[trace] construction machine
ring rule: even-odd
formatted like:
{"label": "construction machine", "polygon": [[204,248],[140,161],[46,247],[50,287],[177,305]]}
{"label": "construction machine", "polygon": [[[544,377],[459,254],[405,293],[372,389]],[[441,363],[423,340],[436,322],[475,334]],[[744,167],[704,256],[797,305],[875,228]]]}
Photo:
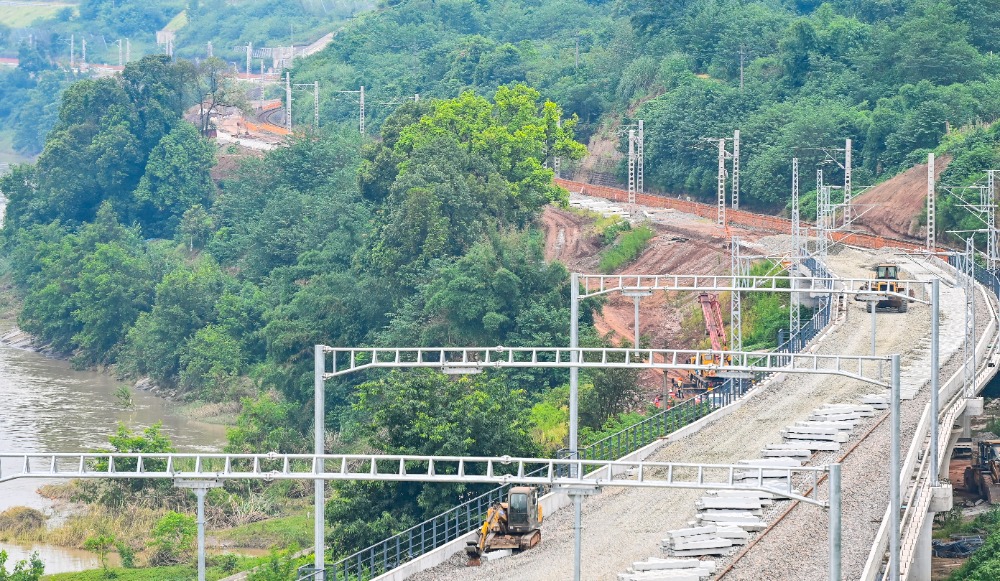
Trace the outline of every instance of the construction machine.
{"label": "construction machine", "polygon": [[977,441],[973,449],[973,455],[971,465],[964,470],[964,482],[967,490],[980,496],[992,504],[1000,504],[1000,440],[994,439],[983,439]]}
{"label": "construction machine", "polygon": [[[701,305],[706,325],[706,329],[710,339],[713,351],[728,351],[728,343],[717,294],[703,293],[697,298]],[[716,371],[706,370],[690,372],[678,378],[673,379],[675,391],[682,397],[703,393],[724,382],[726,378],[719,376]],[[703,353],[689,358],[688,363],[692,364],[713,365],[721,365],[726,363],[718,353]]]}
{"label": "construction machine", "polygon": [[[885,293],[889,292],[901,294],[906,294],[899,282],[897,265],[886,263],[875,265],[874,272],[874,281],[864,284],[861,290],[868,290],[874,293]],[[911,289],[908,294],[910,298],[906,299],[896,296],[889,296],[877,301],[870,299],[871,295],[855,294],[855,300],[867,302],[866,310],[871,313],[873,308],[882,309],[891,309],[901,313],[908,312],[908,303],[913,301],[914,294]]]}
{"label": "construction machine", "polygon": [[466,547],[466,553],[469,558],[468,566],[480,566],[483,553],[506,549],[520,551],[532,548],[540,542],[541,536],[539,528],[543,520],[542,508],[538,501],[536,487],[511,487],[506,502],[497,502],[488,509],[487,516],[480,530],[477,541],[469,541]]}

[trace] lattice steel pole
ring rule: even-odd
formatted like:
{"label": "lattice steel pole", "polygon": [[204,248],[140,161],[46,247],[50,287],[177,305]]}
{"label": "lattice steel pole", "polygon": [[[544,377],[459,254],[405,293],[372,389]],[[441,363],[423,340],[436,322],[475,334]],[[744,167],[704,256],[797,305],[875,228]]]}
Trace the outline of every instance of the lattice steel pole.
{"label": "lattice steel pole", "polygon": [[725,144],[725,139],[723,138],[718,141],[718,173],[717,202],[718,212],[717,221],[720,226],[726,226],[726,179],[725,175],[726,171],[725,162],[726,155]]}
{"label": "lattice steel pole", "polygon": [[739,209],[740,179],[740,131],[735,129],[733,141],[733,165],[732,188],[732,207],[735,211]]}
{"label": "lattice steel pole", "polygon": [[997,271],[998,253],[998,241],[996,223],[996,212],[997,208],[995,192],[995,170],[988,170],[987,175],[987,179],[986,198],[984,206],[987,210],[987,236],[988,242],[987,259],[987,269],[991,272]]}
{"label": "lattice steel pole", "polygon": [[[742,351],[742,327],[741,294],[737,289],[730,293],[731,299],[730,346],[730,349],[734,351]],[[734,235],[731,240],[731,273],[734,278],[734,286],[739,287],[743,286],[743,282],[741,278],[736,278],[744,275],[742,261],[740,254],[740,238]]]}
{"label": "lattice steel pole", "polygon": [[639,195],[644,193],[644,120],[638,120],[637,147],[637,157],[636,190]]}
{"label": "lattice steel pole", "polygon": [[246,72],[249,78],[253,72],[251,70],[252,66],[252,43],[248,42],[246,49]]}
{"label": "lattice steel pole", "polygon": [[318,81],[314,81],[314,126],[317,130],[319,127],[319,86]]}
{"label": "lattice steel pole", "polygon": [[[801,254],[801,233],[799,199],[799,179],[798,158],[793,158],[792,163],[792,241],[791,262],[788,273],[793,276],[799,271],[798,267]],[[789,320],[789,339],[792,350],[796,350],[794,341],[797,341],[801,326],[799,314],[800,296],[793,291],[790,295]],[[796,283],[794,277],[791,282],[793,290]]]}
{"label": "lattice steel pole", "polygon": [[365,90],[364,86],[360,86],[360,98],[359,117],[359,121],[360,135],[363,137],[365,134]]}
{"label": "lattice steel pole", "polygon": [[292,93],[290,81],[290,74],[287,70],[286,73],[286,129],[291,132],[292,126]]}
{"label": "lattice steel pole", "polygon": [[935,158],[934,153],[928,153],[928,159],[927,182],[927,226],[926,239],[927,251],[933,253],[936,247],[936,211],[935,188]]}
{"label": "lattice steel pole", "polygon": [[975,306],[974,257],[975,250],[974,245],[974,238],[971,234],[966,243],[966,249],[962,259],[962,278],[966,301],[965,324],[965,334],[963,348],[964,374],[964,391],[967,398],[974,397],[975,368],[974,364],[975,352]]}
{"label": "lattice steel pole", "polygon": [[[314,446],[316,455],[321,455],[325,453],[325,353],[322,345],[314,345]],[[314,512],[314,545],[315,554],[314,565],[317,579],[325,579],[325,502],[324,495],[325,480],[318,478],[314,482],[315,499]],[[324,466],[322,461],[317,460],[314,469],[317,475],[322,474]]]}
{"label": "lattice steel pole", "polygon": [[630,208],[636,204],[636,174],[635,129],[629,129],[628,136],[628,203]]}
{"label": "lattice steel pole", "polygon": [[850,228],[853,219],[852,198],[852,139],[846,139],[845,147],[844,180],[844,226]]}

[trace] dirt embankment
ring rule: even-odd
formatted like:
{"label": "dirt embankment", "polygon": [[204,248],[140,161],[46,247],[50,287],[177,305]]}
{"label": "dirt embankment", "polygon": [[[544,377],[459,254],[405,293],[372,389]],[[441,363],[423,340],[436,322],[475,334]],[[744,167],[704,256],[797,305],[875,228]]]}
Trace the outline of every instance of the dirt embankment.
{"label": "dirt embankment", "polygon": [[[698,227],[702,219],[691,215],[689,221],[673,212],[669,220],[655,221],[651,226],[657,234],[636,261],[621,269],[630,274],[727,274],[731,265],[726,239],[718,236],[714,224]],[[561,260],[572,272],[597,273],[601,243],[592,231],[593,219],[573,212],[550,207],[544,211],[542,222],[546,235],[546,260]],[[696,296],[691,293],[658,293],[642,299],[640,307],[640,336],[648,338],[652,348],[695,348],[705,337],[704,329],[684,328],[684,320],[696,310]],[[631,345],[635,332],[633,299],[615,293],[606,296],[607,301],[601,312],[595,316],[595,327],[600,334],[612,333],[615,338],[626,345]],[[650,400],[663,390],[663,373],[651,371],[643,375],[643,384],[647,386]]]}
{"label": "dirt embankment", "polygon": [[[855,198],[853,203],[855,207],[855,229],[864,230],[878,235],[904,239],[922,240],[927,233],[921,219],[927,204],[927,164],[919,164],[884,182],[873,187]],[[936,159],[935,168],[935,180],[939,179],[941,174],[952,160],[949,156]]]}

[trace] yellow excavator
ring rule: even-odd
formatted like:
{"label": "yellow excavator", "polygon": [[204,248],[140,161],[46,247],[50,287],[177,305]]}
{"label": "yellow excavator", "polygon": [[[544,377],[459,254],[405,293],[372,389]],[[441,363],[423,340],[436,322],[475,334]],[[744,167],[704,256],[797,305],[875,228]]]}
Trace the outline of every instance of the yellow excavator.
{"label": "yellow excavator", "polygon": [[1000,504],[1000,440],[992,439],[978,440],[971,465],[964,470],[964,482],[967,490],[980,496],[991,504]]}
{"label": "yellow excavator", "polygon": [[532,548],[540,542],[541,536],[539,528],[543,520],[542,507],[538,504],[537,489],[530,487],[512,487],[509,492],[507,502],[497,502],[489,509],[477,541],[469,541],[466,547],[466,553],[469,558],[468,566],[480,566],[482,554],[497,550],[508,549],[520,551]]}

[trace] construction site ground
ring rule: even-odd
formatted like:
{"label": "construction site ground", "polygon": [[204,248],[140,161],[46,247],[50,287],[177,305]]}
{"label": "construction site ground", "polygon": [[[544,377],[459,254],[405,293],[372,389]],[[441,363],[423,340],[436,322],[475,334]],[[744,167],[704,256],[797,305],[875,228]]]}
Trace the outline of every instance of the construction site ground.
{"label": "construction site ground", "polygon": [[[927,201],[927,164],[919,164],[871,188],[854,198],[856,218],[853,223],[856,228],[878,235],[904,239],[922,240],[926,235],[926,229],[922,219]],[[951,160],[950,157],[941,157],[935,161],[935,181],[937,182]]]}
{"label": "construction site ground", "polygon": [[[758,457],[764,445],[781,442],[780,429],[805,419],[813,409],[827,403],[856,403],[860,395],[879,392],[881,388],[839,376],[787,375],[762,386],[741,408],[686,438],[663,446],[649,460],[725,464]],[[695,501],[703,492],[680,490],[634,490],[609,487],[583,504],[583,580],[614,580],[634,562],[661,555],[659,547],[668,530],[682,528],[695,517]],[[844,577],[858,578],[888,501],[888,438],[883,421],[845,462],[843,478],[844,498]],[[828,563],[825,516],[821,510],[800,505],[737,563],[724,579],[823,579]],[[573,511],[564,510],[545,516],[541,545],[529,551],[472,568],[466,567],[464,554],[455,555],[448,562],[412,577],[419,581],[454,579],[567,579],[573,570]],[[647,252],[628,272],[727,272],[728,252],[700,218],[680,218],[676,227],[655,221],[657,235]],[[904,387],[915,391],[925,379],[928,366],[929,308],[915,303],[907,313],[878,313],[877,353],[901,353],[904,368]],[[583,217],[559,209],[546,212],[545,224],[549,234],[548,256],[566,261],[571,269],[592,269],[594,241],[588,240]],[[870,353],[869,317],[862,304],[849,301],[838,322],[814,348],[817,352],[866,355]],[[841,248],[827,264],[838,277],[870,277],[870,266],[882,260],[905,261],[891,251],[868,252]],[[676,325],[677,311],[664,296],[656,309],[651,297],[643,301],[643,331],[669,342],[672,334],[659,328]],[[954,325],[960,327],[965,304],[943,290],[943,301],[942,359],[947,359],[957,348]],[[631,336],[632,302],[612,303],[606,309],[602,320],[621,335]],[[904,405],[903,440],[907,445],[926,398],[926,389]],[[756,237],[755,244],[772,251],[788,244],[788,236]],[[812,464],[834,462],[837,453],[813,455]],[[911,262],[902,266],[919,272],[926,267]],[[854,430],[855,441],[867,430]],[[843,446],[841,454],[854,444],[853,440]],[[669,239],[686,236],[685,243]]]}

